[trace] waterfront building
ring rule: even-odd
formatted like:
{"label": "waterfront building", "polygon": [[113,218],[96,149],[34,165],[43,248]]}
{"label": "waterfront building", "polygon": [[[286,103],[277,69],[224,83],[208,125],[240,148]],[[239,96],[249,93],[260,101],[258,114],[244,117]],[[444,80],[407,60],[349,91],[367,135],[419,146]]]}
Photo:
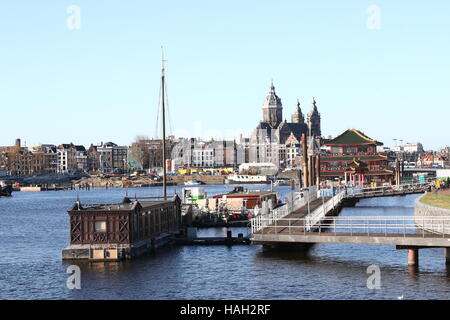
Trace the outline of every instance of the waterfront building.
{"label": "waterfront building", "polygon": [[97,150],[98,146],[91,144],[88,150],[87,151],[87,159],[88,171],[93,173],[98,172],[99,172],[100,168],[100,154]]}
{"label": "waterfront building", "polygon": [[84,146],[80,145],[76,145],[74,146],[75,150],[75,159],[77,166],[77,171],[84,172],[88,171],[88,160],[87,151]]}
{"label": "waterfront building", "polygon": [[434,167],[443,168],[447,165],[447,161],[445,157],[441,155],[439,155],[432,153],[429,153],[422,155],[417,162],[417,167],[424,168],[429,168]]}
{"label": "waterfront building", "polygon": [[416,142],[418,143],[407,143],[395,146],[391,148],[393,158],[395,158],[403,160],[411,164],[415,164],[419,159],[425,152],[423,146],[420,142]]}
{"label": "waterfront building", "polygon": [[256,163],[263,162],[270,162],[276,165],[280,168],[292,167],[298,165],[301,147],[301,137],[303,134],[320,140],[321,132],[320,116],[315,99],[313,99],[311,110],[308,114],[307,123],[305,123],[305,118],[302,112],[300,103],[297,99],[297,103],[291,118],[291,122],[283,121],[283,106],[280,98],[276,93],[274,85],[272,83],[268,94],[263,103],[263,119],[258,125],[252,134],[249,143],[248,161]]}
{"label": "waterfront building", "polygon": [[[162,170],[163,166],[163,158],[162,149],[163,139],[157,139],[139,138],[130,146],[128,153],[128,164],[130,168],[135,169],[153,171],[158,171]],[[173,136],[167,137],[165,142],[166,154],[166,159],[170,159],[171,152],[177,142]]]}
{"label": "waterfront building", "polygon": [[98,167],[98,171],[105,173],[110,173],[116,170],[123,171],[127,170],[128,166],[127,164],[128,160],[128,146],[119,146],[112,142],[108,142],[104,143],[102,142],[95,147],[91,146],[91,152],[90,161],[93,162],[98,160],[98,164],[91,164],[92,167]]}
{"label": "waterfront building", "polygon": [[180,168],[223,168],[230,167],[235,168],[245,159],[244,147],[235,141],[227,140],[217,140],[203,141],[199,139],[192,138],[190,139],[181,139],[174,147],[171,154],[172,164],[172,169],[176,172]]}
{"label": "waterfront building", "polygon": [[14,146],[0,147],[0,170],[4,171],[11,176],[23,176],[45,174],[53,174],[57,172],[57,168],[56,147],[53,145],[36,145],[29,147],[22,147],[20,139],[16,139],[16,142]]}
{"label": "waterfront building", "polygon": [[40,145],[35,145],[29,148],[29,150],[32,154],[32,169],[35,174],[57,174],[57,149],[55,145],[47,144],[42,144]]}
{"label": "waterfront building", "polygon": [[373,182],[382,183],[387,182],[392,184],[393,175],[393,171],[388,168],[388,156],[377,153],[377,146],[381,146],[382,143],[367,136],[363,133],[355,129],[349,129],[335,138],[325,142],[326,152],[320,156],[320,179],[322,182],[327,181],[343,181],[354,185],[359,184],[359,185]]}
{"label": "waterfront building", "polygon": [[65,260],[79,259],[96,260],[113,260],[130,259],[146,252],[150,251],[167,242],[173,234],[179,232],[181,224],[181,201],[177,195],[172,200],[150,201],[125,197],[121,203],[94,205],[83,204],[78,200],[68,212],[70,223],[70,245],[62,250],[62,255]]}
{"label": "waterfront building", "polygon": [[68,144],[62,144],[57,147],[57,174],[69,174],[78,171],[78,164],[76,159],[76,155],[77,151],[75,145],[72,143]]}

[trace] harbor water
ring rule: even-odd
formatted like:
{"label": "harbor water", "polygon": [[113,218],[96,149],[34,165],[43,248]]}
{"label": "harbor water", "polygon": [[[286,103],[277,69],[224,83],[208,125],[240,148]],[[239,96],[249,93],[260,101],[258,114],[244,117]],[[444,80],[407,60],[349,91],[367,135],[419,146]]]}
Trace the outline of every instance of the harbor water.
{"label": "harbor water", "polygon": [[[315,244],[308,253],[296,251],[263,251],[261,245],[215,246],[173,246],[162,249],[156,253],[130,261],[117,262],[75,263],[81,268],[81,290],[69,290],[66,284],[69,274],[65,273],[70,263],[61,261],[61,249],[69,244],[69,224],[67,210],[79,196],[81,202],[92,203],[120,202],[125,195],[126,189],[94,189],[87,191],[15,192],[11,198],[0,198],[0,241],[2,249],[0,260],[0,299],[243,299],[399,299],[450,299],[450,268],[445,265],[443,249],[420,249],[420,268],[408,268],[406,251],[396,250],[393,246],[336,244]],[[361,200],[354,208],[343,208],[341,215],[403,215],[413,215],[414,200],[420,195],[402,196]],[[380,266],[381,289],[368,289],[367,284],[368,277],[367,268],[372,265]],[[161,187],[128,189],[129,196],[161,196]],[[225,236],[227,228],[199,229],[199,236]],[[230,191],[233,186],[204,186],[206,191],[210,194]],[[289,191],[289,187],[284,186],[274,188],[284,198]],[[247,228],[235,228],[232,236],[242,233],[248,234]],[[248,189],[268,190],[269,186],[254,185]],[[180,185],[176,193],[182,194]],[[175,191],[171,186],[169,192]]]}

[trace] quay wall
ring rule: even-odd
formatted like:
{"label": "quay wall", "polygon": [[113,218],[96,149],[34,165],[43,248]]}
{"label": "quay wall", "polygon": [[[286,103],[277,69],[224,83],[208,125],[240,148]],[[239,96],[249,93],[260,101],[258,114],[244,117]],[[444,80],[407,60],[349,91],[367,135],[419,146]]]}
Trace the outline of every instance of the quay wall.
{"label": "quay wall", "polygon": [[[443,231],[446,233],[450,233],[450,220],[439,220],[439,217],[445,218],[450,218],[450,209],[441,208],[433,206],[428,205],[420,201],[427,193],[416,199],[415,203],[414,216],[416,225],[421,229],[429,232],[436,233],[442,233]],[[427,219],[427,217],[438,217],[437,219]]]}

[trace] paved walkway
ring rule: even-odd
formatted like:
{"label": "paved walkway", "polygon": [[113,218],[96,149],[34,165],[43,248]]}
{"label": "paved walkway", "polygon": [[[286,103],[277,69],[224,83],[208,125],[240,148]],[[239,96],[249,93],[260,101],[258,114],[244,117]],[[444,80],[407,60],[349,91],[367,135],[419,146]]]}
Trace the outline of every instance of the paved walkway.
{"label": "paved walkway", "polygon": [[[304,226],[304,220],[298,221],[291,221],[281,220],[276,222],[276,229],[277,233],[281,233],[288,232],[289,226],[295,226],[295,228],[290,228],[293,229],[302,230],[304,228],[297,228],[300,226]],[[301,219],[305,218],[308,213],[308,204],[300,208],[288,215],[282,219]],[[315,211],[314,210],[319,207],[322,206],[323,202],[327,202],[332,197],[324,197],[324,199],[320,198],[311,202],[309,206],[309,212]],[[257,232],[258,233],[263,233],[265,234],[270,233],[275,234],[275,227],[270,227],[275,225],[275,223]]]}

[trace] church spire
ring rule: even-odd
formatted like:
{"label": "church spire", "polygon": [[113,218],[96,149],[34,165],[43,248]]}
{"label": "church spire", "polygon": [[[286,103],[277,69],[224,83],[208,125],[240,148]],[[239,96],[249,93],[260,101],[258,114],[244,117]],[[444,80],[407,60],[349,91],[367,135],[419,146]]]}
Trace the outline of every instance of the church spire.
{"label": "church spire", "polygon": [[321,131],[320,114],[318,111],[316,102],[315,97],[313,97],[311,110],[310,111],[307,116],[307,124],[311,133],[312,137],[317,137],[321,136]]}
{"label": "church spire", "polygon": [[301,111],[301,109],[299,99],[297,99],[297,104],[294,112],[291,117],[292,123],[304,123],[304,117]]}
{"label": "church spire", "polygon": [[272,128],[276,128],[282,121],[282,106],[281,99],[277,96],[275,91],[275,87],[272,79],[269,93],[266,97],[263,104],[263,122],[269,123]]}

